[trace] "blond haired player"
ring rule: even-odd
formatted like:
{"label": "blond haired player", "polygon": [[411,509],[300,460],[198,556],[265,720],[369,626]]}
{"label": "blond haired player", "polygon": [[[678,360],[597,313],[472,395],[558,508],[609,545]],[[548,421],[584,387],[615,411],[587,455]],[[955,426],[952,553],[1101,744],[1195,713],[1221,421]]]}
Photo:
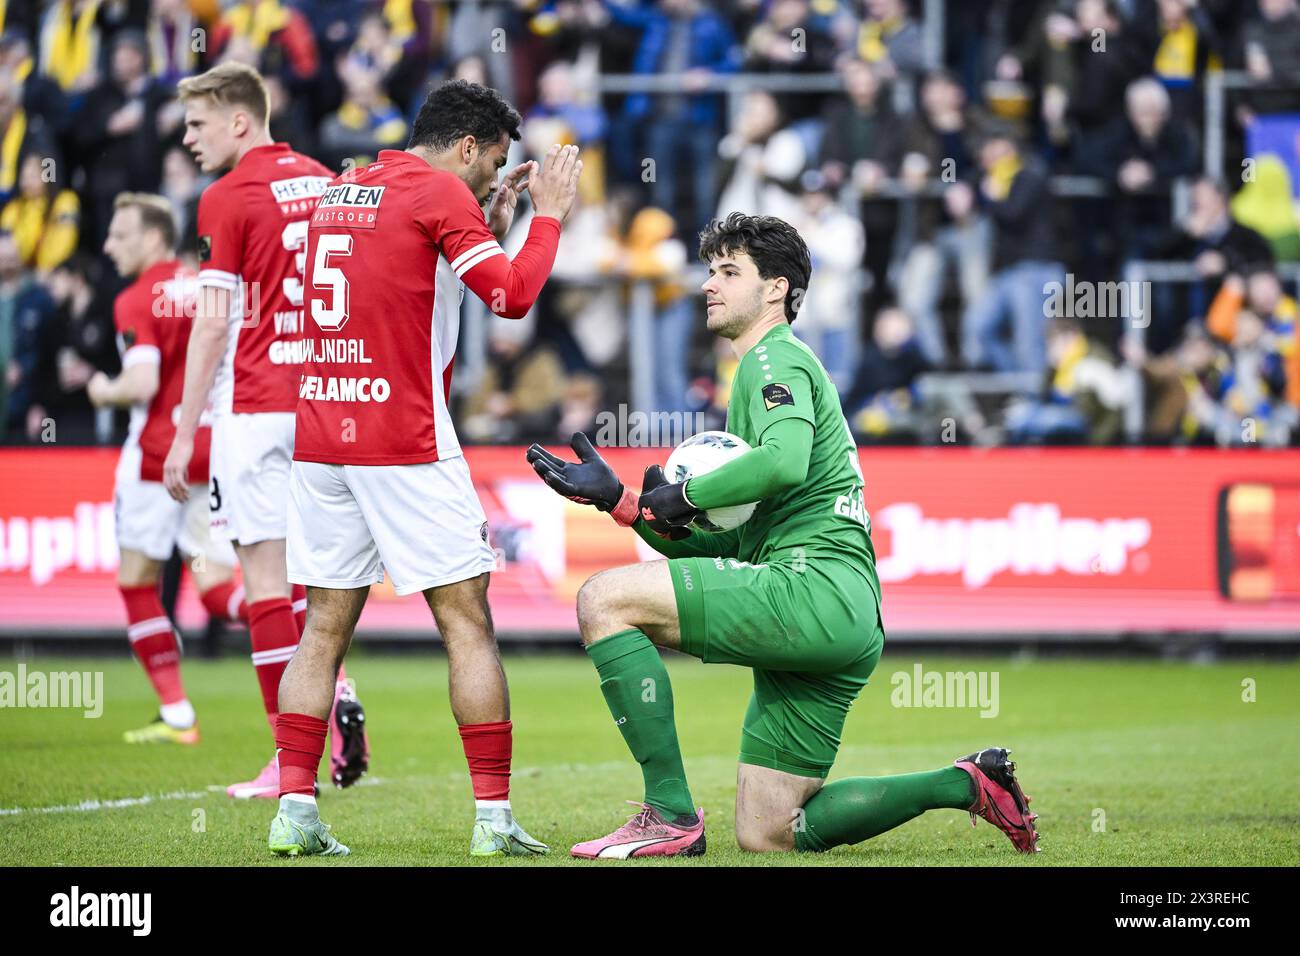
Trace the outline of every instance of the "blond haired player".
{"label": "blond haired player", "polygon": [[[232,61],[180,82],[178,95],[185,107],[185,142],[205,172],[226,171],[201,195],[197,219],[200,259],[198,308],[189,345],[183,401],[175,438],[164,467],[168,491],[180,501],[189,497],[189,468],[201,412],[211,397],[214,413],[210,501],[212,534],[231,540],[241,565],[247,592],[252,657],[269,723],[274,727],[280,679],[298,644],[302,621],[295,616],[285,562],[289,469],[294,447],[294,413],[301,370],[302,273],[308,221],[332,171],[271,138],[268,126],[269,104],[266,87],[257,71]],[[363,711],[340,673],[334,689],[332,777],[338,787],[355,782],[369,765]],[[277,797],[280,773],[274,756],[254,779],[227,788],[231,797]]]}

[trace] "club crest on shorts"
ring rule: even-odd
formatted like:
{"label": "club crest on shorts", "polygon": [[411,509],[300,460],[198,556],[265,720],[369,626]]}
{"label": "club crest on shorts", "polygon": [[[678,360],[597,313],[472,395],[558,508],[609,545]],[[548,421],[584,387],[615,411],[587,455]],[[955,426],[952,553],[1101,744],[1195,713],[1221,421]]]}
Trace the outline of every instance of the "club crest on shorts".
{"label": "club crest on shorts", "polygon": [[488,522],[484,521],[480,526],[479,533],[482,540],[486,543],[488,540]]}
{"label": "club crest on shorts", "polygon": [[793,396],[790,390],[786,385],[778,383],[772,383],[764,386],[762,392],[766,407],[769,411],[778,406],[783,405],[794,406]]}
{"label": "club crest on shorts", "polygon": [[198,254],[200,262],[206,262],[211,259],[212,251],[212,237],[209,235],[203,235],[198,237]]}

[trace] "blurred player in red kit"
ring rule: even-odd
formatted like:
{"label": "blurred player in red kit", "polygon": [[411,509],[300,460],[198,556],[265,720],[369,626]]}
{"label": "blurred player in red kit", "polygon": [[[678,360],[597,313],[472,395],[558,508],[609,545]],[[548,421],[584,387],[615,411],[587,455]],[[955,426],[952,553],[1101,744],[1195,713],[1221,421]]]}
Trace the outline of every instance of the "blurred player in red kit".
{"label": "blurred player in red kit", "polygon": [[[531,308],[553,266],[561,225],[573,204],[581,166],[576,147],[552,147],[542,167],[524,162],[497,181],[512,139],[518,140],[520,117],[493,89],[455,80],[433,90],[421,108],[406,151],[382,150],[375,163],[337,178],[324,190],[312,218],[307,249],[305,358],[299,396],[288,537],[289,579],[308,586],[308,622],[300,646],[283,678],[276,738],[281,770],[281,804],[270,830],[269,847],[281,855],[348,853],[319,819],[311,785],[322,754],[333,673],[341,665],[371,586],[390,576],[397,594],[423,593],[447,648],[452,712],[460,728],[477,809],[469,851],[476,856],[545,854],[549,848],[527,834],[513,818],[508,791],[512,743],[507,684],[492,629],[486,590],[495,561],[485,516],[470,479],[447,406],[464,285],[501,317],[522,318]],[[526,242],[512,261],[500,247],[520,193],[529,190],[535,210]]]}
{"label": "blurred player in red kit", "polygon": [[[289,467],[293,453],[296,392],[301,371],[302,273],[309,217],[332,172],[315,161],[273,141],[268,130],[269,101],[263,79],[249,67],[230,61],[180,83],[178,93],[185,107],[186,143],[205,172],[228,171],[201,194],[197,220],[200,261],[198,304],[188,352],[183,400],[175,438],[164,465],[164,480],[172,496],[183,501],[189,496],[189,468],[199,417],[210,396],[214,414],[209,499],[212,534],[232,541],[241,564],[247,596],[252,657],[269,723],[274,727],[280,678],[299,641],[303,618],[295,618],[294,597],[286,575],[285,552]],[[333,686],[332,780],[340,787],[354,783],[369,766],[363,711],[342,673]],[[254,779],[228,787],[230,796],[276,798],[279,788],[279,769],[274,756]]]}
{"label": "blurred player in red kit", "polygon": [[184,504],[172,500],[162,482],[163,459],[175,432],[173,416],[180,403],[198,277],[175,258],[176,230],[171,204],[164,197],[139,193],[118,194],[104,249],[122,277],[134,279],[115,299],[114,318],[122,359],[122,373],[113,379],[98,371],[86,385],[95,406],[131,407],[130,425],[115,476],[115,525],[120,554],[118,582],[127,613],[130,644],[159,696],[160,712],[156,721],[124,735],[127,743],[199,743],[197,716],[182,684],[179,638],[160,601],[159,581],[163,565],[178,547],[187,560],[204,606],[213,617],[234,621],[247,619],[242,589],[234,579],[235,556],[227,541],[210,537],[204,488],[207,478],[210,429],[205,415],[195,436],[192,499]]}

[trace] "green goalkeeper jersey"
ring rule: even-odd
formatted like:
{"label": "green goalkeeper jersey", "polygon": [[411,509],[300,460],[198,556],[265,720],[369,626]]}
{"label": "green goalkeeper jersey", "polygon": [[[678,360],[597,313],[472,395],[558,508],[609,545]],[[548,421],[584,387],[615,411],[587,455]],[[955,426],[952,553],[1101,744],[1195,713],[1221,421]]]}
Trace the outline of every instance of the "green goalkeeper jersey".
{"label": "green goalkeeper jersey", "polygon": [[837,391],[812,349],[794,336],[788,323],[775,327],[740,360],[728,405],[727,430],[758,448],[768,427],[787,419],[802,419],[814,429],[806,480],[797,486],[761,501],[749,521],[738,528],[737,558],[751,563],[782,562],[832,557],[861,571],[879,601],[880,593],[869,517],[864,502],[864,480],[857,449],[841,409]]}

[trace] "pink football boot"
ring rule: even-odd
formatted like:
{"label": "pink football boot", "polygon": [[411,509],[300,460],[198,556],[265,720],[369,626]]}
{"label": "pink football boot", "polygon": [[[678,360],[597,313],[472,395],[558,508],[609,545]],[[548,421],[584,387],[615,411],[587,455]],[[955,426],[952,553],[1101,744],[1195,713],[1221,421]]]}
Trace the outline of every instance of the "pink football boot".
{"label": "pink football boot", "polygon": [[279,776],[277,756],[273,755],[269,762],[253,780],[234,784],[228,787],[226,793],[231,797],[237,799],[266,798],[271,799],[279,799]]}
{"label": "pink football boot", "polygon": [[573,857],[591,859],[625,859],[650,856],[702,856],[706,848],[702,809],[697,809],[695,822],[683,826],[680,820],[669,823],[651,806],[627,801],[640,809],[626,824],[607,836],[575,845],[571,851]]}
{"label": "pink football boot", "polygon": [[976,816],[981,817],[1004,832],[1020,853],[1038,853],[1038,834],[1033,823],[1038,817],[1029,811],[1030,798],[1024,794],[1014,776],[1015,764],[1007,758],[1009,751],[1002,748],[989,748],[962,758],[953,763],[971,776],[976,792],[976,800],[969,809],[972,826],[976,826]]}

